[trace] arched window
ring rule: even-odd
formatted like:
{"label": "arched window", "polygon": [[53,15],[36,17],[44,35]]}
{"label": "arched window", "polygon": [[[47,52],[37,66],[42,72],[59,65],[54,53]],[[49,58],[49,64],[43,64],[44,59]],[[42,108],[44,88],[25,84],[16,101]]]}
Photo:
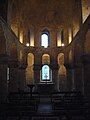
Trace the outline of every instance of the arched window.
{"label": "arched window", "polygon": [[50,42],[49,41],[50,39],[49,38],[50,34],[49,36],[49,31],[46,29],[42,31],[41,38],[41,46],[45,46],[43,47],[46,48],[48,47]]}
{"label": "arched window", "polygon": [[48,35],[46,34],[42,34],[41,39],[41,43],[42,45],[40,46],[44,46],[46,49],[48,46]]}
{"label": "arched window", "polygon": [[48,65],[44,65],[42,68],[41,73],[41,82],[51,82],[52,80],[51,74],[51,70],[49,66]]}

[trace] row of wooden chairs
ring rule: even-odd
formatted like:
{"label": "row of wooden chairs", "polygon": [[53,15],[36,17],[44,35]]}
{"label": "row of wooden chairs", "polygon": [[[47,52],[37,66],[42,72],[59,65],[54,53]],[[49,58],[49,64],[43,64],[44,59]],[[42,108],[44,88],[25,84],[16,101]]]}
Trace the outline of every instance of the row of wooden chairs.
{"label": "row of wooden chairs", "polygon": [[88,110],[85,104],[85,100],[84,97],[80,91],[70,91],[68,92],[53,92],[51,95],[52,108],[55,115],[65,115],[71,118],[72,116],[72,118],[78,116],[78,117],[82,117],[84,120],[87,116],[86,112],[88,111]]}
{"label": "row of wooden chairs", "polygon": [[1,120],[1,118],[7,120],[7,118],[11,117],[15,118],[13,117],[17,118],[16,117],[20,119],[22,116],[28,116],[28,114],[30,118],[31,116],[36,114],[38,108],[39,100],[40,102],[40,97],[38,93],[34,92],[33,93],[27,92],[21,92],[23,93],[19,92],[15,92],[13,93],[9,93],[9,96],[8,94],[6,102],[1,104],[2,110],[0,110],[0,117],[1,117],[0,120]]}

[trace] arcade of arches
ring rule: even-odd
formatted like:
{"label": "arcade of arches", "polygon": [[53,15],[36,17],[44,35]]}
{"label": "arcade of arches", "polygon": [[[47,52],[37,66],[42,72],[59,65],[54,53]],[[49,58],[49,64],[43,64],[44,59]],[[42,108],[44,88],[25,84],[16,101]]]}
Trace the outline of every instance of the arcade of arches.
{"label": "arcade of arches", "polygon": [[[53,83],[53,91],[70,91],[74,89],[80,91],[90,100],[90,0],[43,0],[5,0],[1,0],[0,7],[0,101],[5,101],[8,93],[11,92],[24,91],[28,91],[27,84],[33,84],[36,86],[41,85],[46,83],[51,85]],[[37,86],[34,90],[38,90]]]}

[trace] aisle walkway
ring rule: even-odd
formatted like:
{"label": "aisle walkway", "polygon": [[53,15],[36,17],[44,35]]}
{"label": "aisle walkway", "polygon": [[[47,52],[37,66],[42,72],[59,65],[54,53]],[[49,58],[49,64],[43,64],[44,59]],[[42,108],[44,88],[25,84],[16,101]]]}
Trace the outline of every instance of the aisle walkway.
{"label": "aisle walkway", "polygon": [[45,114],[50,113],[48,114],[52,113],[52,106],[50,97],[47,95],[40,95],[40,103],[38,107],[38,111],[36,112],[43,114],[44,114],[47,113]]}

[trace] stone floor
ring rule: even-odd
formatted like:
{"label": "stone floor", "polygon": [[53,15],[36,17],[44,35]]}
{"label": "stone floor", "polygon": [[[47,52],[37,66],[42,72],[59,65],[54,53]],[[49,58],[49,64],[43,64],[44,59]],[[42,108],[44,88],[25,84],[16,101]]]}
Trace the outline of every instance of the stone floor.
{"label": "stone floor", "polygon": [[47,113],[52,113],[52,106],[50,97],[46,95],[41,95],[40,98],[40,102],[38,106],[38,111],[36,112],[44,114]]}

